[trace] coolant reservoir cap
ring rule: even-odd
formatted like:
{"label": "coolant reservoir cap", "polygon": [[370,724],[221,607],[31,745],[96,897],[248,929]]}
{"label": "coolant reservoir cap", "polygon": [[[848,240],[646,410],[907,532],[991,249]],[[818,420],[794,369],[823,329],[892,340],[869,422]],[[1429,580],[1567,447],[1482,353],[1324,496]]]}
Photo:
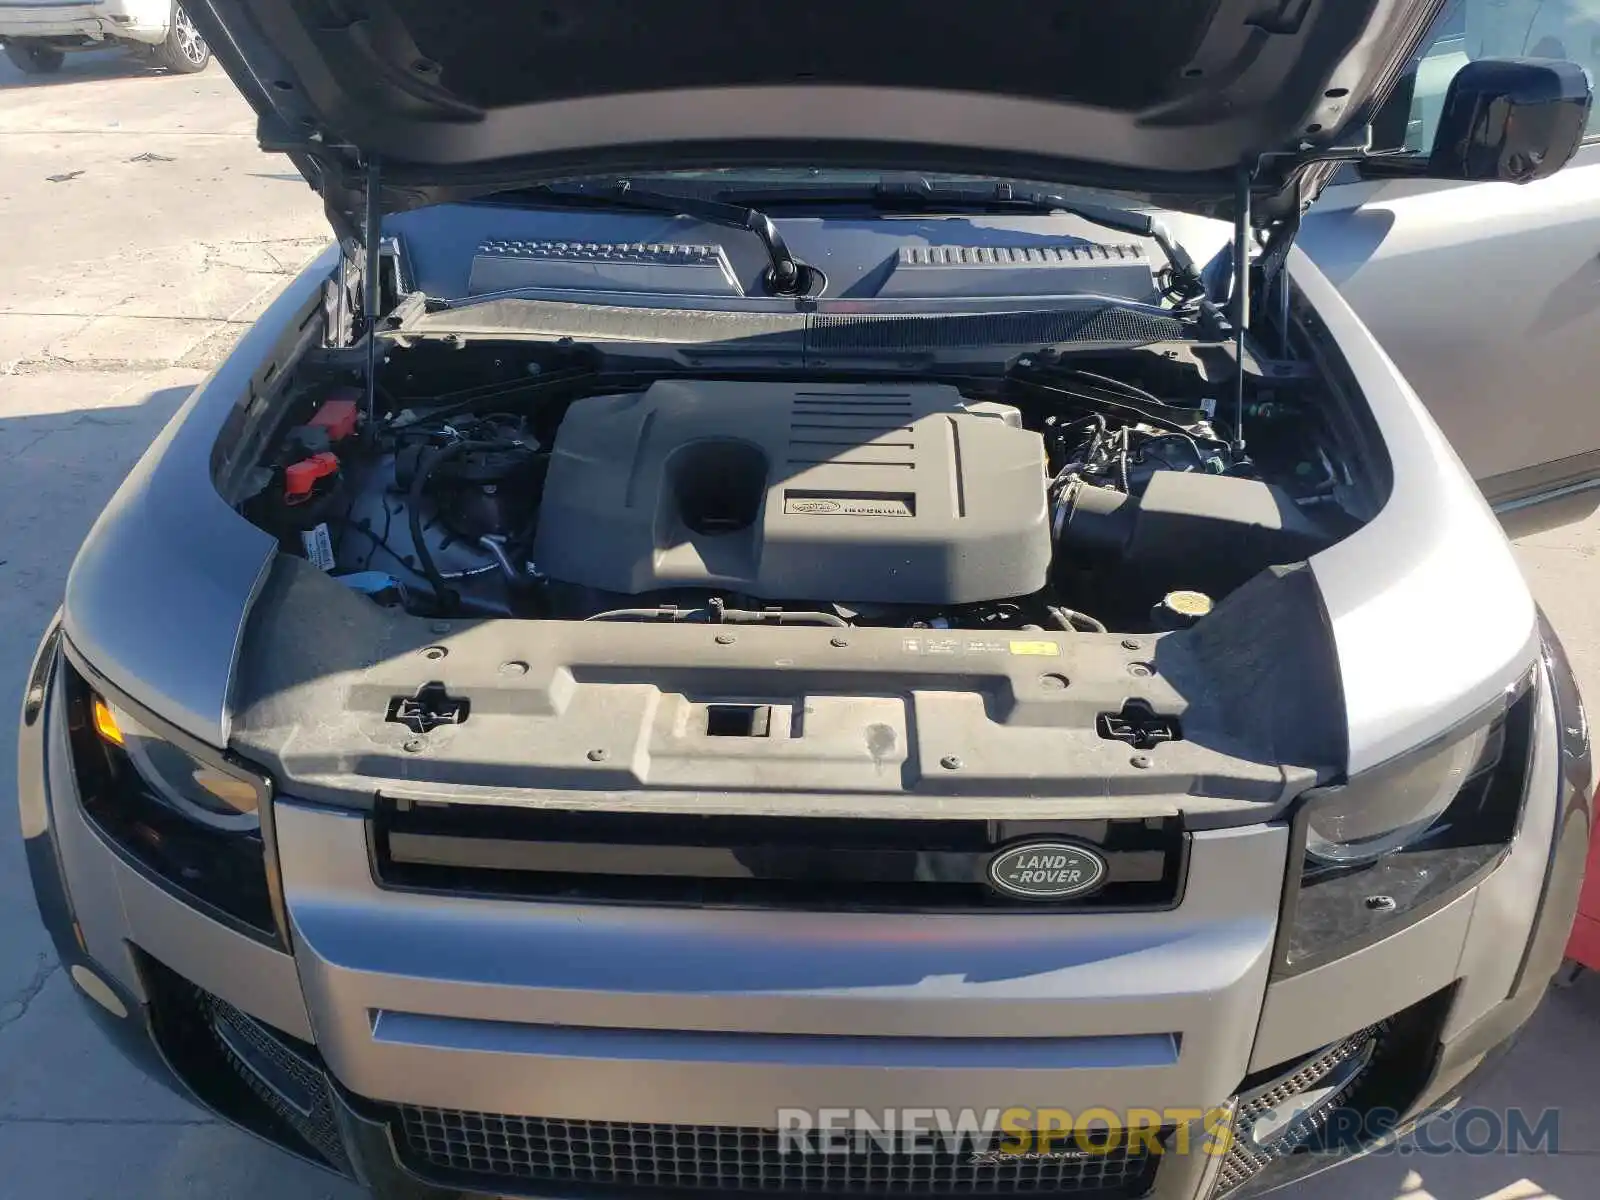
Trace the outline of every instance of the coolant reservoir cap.
{"label": "coolant reservoir cap", "polygon": [[1168,593],[1156,607],[1152,615],[1156,623],[1168,629],[1179,629],[1188,627],[1212,611],[1213,601],[1209,595],[1195,590],[1176,590]]}

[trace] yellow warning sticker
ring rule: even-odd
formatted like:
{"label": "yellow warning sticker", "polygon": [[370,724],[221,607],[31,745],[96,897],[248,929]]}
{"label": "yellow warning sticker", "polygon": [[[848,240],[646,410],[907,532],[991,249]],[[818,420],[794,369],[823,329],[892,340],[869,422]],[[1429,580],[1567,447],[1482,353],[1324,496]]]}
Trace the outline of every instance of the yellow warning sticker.
{"label": "yellow warning sticker", "polygon": [[1052,641],[1028,641],[1012,640],[1009,645],[1011,655],[1032,656],[1059,656],[1061,652],[1059,644]]}

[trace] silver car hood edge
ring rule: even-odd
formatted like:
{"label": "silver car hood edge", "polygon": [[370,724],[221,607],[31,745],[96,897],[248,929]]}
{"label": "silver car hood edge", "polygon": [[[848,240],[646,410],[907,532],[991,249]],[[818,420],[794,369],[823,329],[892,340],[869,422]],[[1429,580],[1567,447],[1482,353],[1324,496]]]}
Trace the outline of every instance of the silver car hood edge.
{"label": "silver car hood edge", "polygon": [[278,550],[275,539],[248,522],[223,500],[212,483],[211,460],[215,445],[235,407],[252,393],[252,379],[279,351],[285,332],[301,328],[301,313],[319,300],[323,281],[338,262],[336,250],[330,249],[287,287],[213,375],[199,384],[139,461],[90,530],[68,576],[63,607],[66,636],[96,669],[133,699],[209,745],[224,747],[230,735],[229,706],[234,666],[250,609]]}
{"label": "silver car hood edge", "polygon": [[1361,530],[1310,559],[1337,647],[1348,725],[1348,771],[1354,775],[1426,741],[1483,707],[1526,672],[1538,654],[1537,609],[1501,527],[1470,476],[1402,374],[1311,259],[1297,248],[1288,262],[1294,282],[1338,344],[1386,444],[1393,466],[1393,490],[1383,509]]}

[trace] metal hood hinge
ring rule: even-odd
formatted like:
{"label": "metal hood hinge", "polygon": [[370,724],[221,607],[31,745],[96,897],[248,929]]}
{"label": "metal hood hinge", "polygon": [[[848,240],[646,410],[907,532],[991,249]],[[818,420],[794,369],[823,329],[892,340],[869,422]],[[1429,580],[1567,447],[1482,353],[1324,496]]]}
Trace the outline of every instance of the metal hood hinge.
{"label": "metal hood hinge", "polygon": [[[376,156],[352,165],[320,145],[314,150],[302,143],[300,148],[318,163],[325,213],[336,234],[341,260],[328,306],[327,355],[345,360],[360,349],[360,370],[363,396],[362,415],[369,422],[375,410],[377,354],[376,332],[383,305],[382,275],[385,240],[382,235],[382,170]],[[399,246],[391,244],[397,259]]]}

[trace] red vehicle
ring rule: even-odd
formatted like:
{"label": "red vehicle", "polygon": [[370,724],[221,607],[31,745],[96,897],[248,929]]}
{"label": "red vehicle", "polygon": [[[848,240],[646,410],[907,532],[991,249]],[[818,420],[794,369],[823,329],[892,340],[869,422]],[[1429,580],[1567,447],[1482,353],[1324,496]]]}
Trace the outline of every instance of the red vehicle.
{"label": "red vehicle", "polygon": [[1578,911],[1566,950],[1568,962],[1565,975],[1570,978],[1579,968],[1600,969],[1600,831],[1593,832],[1584,885],[1581,892]]}

